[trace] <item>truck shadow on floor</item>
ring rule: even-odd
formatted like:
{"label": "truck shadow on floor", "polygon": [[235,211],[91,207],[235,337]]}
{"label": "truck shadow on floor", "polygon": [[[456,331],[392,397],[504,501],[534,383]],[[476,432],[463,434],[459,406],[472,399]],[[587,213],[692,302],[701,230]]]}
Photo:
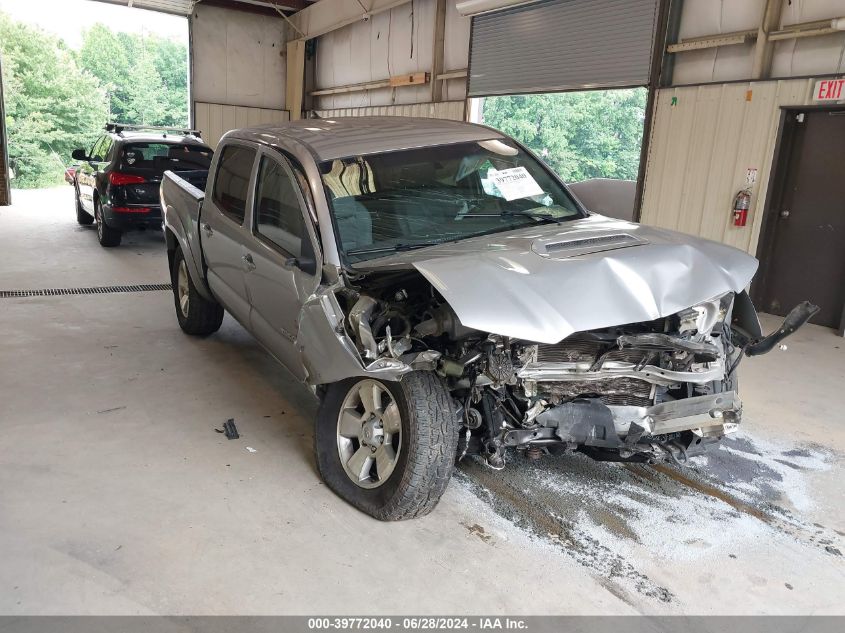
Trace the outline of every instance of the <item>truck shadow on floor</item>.
{"label": "truck shadow on floor", "polygon": [[[317,399],[309,388],[294,377],[282,364],[278,362],[242,327],[231,317],[227,315],[221,328],[216,334],[200,341],[209,363],[225,365],[230,379],[227,389],[232,394],[233,400],[253,402],[246,414],[234,419],[241,432],[247,433],[249,429],[260,430],[265,441],[290,442],[291,438],[298,440],[294,444],[306,464],[316,473],[313,455],[313,423],[318,405]],[[222,411],[220,424],[233,415]]]}

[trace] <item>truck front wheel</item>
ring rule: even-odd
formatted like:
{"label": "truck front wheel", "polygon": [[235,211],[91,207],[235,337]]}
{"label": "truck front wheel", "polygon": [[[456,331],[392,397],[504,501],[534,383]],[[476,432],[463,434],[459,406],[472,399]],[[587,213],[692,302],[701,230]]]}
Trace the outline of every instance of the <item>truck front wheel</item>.
{"label": "truck front wheel", "polygon": [[315,448],[318,470],[329,487],[354,506],[380,520],[403,520],[426,515],[436,506],[446,487],[453,471],[458,439],[458,421],[453,402],[444,382],[435,373],[418,371],[407,374],[398,382],[385,382],[368,378],[353,378],[328,386],[318,411],[315,432]]}
{"label": "truck front wheel", "polygon": [[199,294],[191,278],[181,249],[177,247],[174,254],[171,272],[172,286],[177,317],[181,329],[188,334],[198,336],[207,336],[215,332],[220,328],[224,314],[224,310],[217,302],[207,300]]}

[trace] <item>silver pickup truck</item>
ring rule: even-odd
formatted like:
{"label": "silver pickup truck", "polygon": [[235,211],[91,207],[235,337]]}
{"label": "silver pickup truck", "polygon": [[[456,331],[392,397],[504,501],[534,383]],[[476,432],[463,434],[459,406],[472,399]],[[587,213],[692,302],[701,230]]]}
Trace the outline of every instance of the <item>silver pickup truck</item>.
{"label": "silver pickup truck", "polygon": [[316,461],[326,483],[344,499],[380,520],[398,520],[426,514],[438,503],[457,461],[471,454],[497,469],[519,453],[529,458],[578,450],[596,459],[641,462],[684,461],[734,431],[742,418],[735,371],[742,357],[766,352],[813,315],[815,307],[805,301],[789,314],[780,329],[765,338],[746,290],[758,265],[753,257],[725,245],[588,213],[549,168],[518,142],[488,127],[440,120],[392,118],[304,120],[278,126],[236,130],[225,135],[217,148],[204,192],[168,171],[160,190],[178,323],[187,334],[207,336],[219,329],[225,309],[298,378],[312,387],[321,401],[315,428]]}

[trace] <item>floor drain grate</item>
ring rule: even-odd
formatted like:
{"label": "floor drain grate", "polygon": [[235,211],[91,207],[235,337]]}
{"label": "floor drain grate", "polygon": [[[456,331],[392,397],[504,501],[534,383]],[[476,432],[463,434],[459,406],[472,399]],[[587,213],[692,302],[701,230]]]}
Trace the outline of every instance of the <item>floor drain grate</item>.
{"label": "floor drain grate", "polygon": [[79,288],[71,288],[28,290],[0,290],[0,298],[55,296],[124,293],[140,292],[163,291],[171,290],[172,286],[168,283],[155,284],[121,285],[110,286]]}

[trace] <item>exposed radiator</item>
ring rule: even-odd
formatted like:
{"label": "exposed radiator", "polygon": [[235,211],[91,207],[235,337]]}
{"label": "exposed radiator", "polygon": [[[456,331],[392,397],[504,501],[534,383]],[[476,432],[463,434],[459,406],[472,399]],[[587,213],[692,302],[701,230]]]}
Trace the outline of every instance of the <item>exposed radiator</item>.
{"label": "exposed radiator", "polygon": [[[614,405],[647,406],[653,404],[651,396],[651,384],[646,381],[630,378],[619,378],[577,382],[573,381],[543,382],[537,384],[538,394],[555,399],[567,400],[580,396],[598,396],[605,404]],[[544,363],[569,362],[594,362],[601,353],[609,349],[608,345],[595,340],[572,338],[556,344],[538,344],[537,362]],[[639,363],[644,359],[644,351],[611,349],[605,356],[603,360]]]}

